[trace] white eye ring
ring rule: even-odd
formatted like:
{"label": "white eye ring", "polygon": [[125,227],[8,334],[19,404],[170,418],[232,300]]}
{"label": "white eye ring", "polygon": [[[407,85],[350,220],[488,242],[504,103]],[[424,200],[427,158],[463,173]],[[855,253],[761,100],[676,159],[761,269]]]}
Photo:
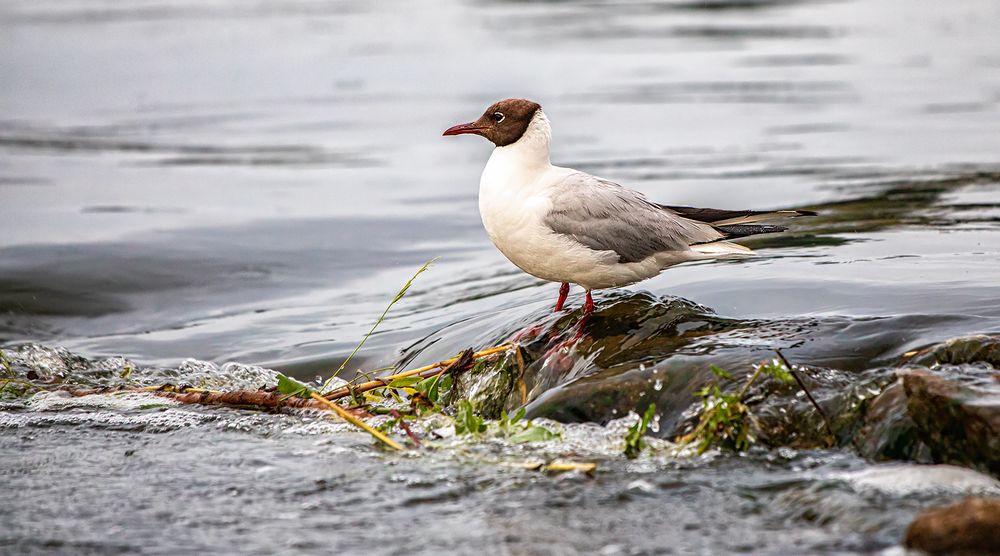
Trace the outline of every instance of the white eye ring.
{"label": "white eye ring", "polygon": [[494,112],[492,116],[493,116],[494,121],[497,123],[501,123],[505,119],[505,115],[503,113],[499,112]]}

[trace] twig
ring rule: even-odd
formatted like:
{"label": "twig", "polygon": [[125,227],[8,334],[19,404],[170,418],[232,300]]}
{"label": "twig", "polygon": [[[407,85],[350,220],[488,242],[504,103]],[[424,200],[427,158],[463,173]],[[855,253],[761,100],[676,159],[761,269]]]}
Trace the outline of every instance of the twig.
{"label": "twig", "polygon": [[[416,375],[426,378],[444,372],[448,369],[439,369],[442,367],[451,366],[460,360],[465,353],[459,355],[459,356],[405,372],[377,379],[354,386],[344,386],[325,393],[323,397],[330,400],[339,399],[357,393],[362,393],[373,389],[388,386],[393,380]],[[478,359],[508,350],[512,346],[506,344],[487,349],[468,355],[473,359]]]}
{"label": "twig", "polygon": [[[129,393],[144,393],[171,399],[179,403],[207,405],[220,405],[245,408],[250,407],[281,409],[305,409],[328,410],[327,406],[314,400],[291,396],[280,393],[257,390],[211,391],[195,388],[179,388],[169,385],[169,389],[164,387],[140,388],[87,388],[75,389],[63,387],[56,388],[76,397],[98,394]],[[348,410],[361,416],[368,415],[366,411],[355,409]]]}
{"label": "twig", "polygon": [[417,447],[421,447],[421,442],[419,436],[415,434],[404,420],[402,415],[395,409],[392,409],[388,412],[395,418],[396,418],[399,425],[404,431],[407,435],[414,443]]}
{"label": "twig", "polygon": [[324,398],[319,394],[314,391],[309,394],[313,399],[325,405],[336,412],[343,419],[361,428],[378,440],[390,447],[399,451],[405,451],[405,448],[380,432],[357,418],[344,408]]}
{"label": "twig", "polygon": [[787,359],[778,348],[774,348],[774,350],[780,360],[788,370],[813,406],[821,416],[828,434],[832,443],[836,438],[826,413],[813,397],[804,382]]}

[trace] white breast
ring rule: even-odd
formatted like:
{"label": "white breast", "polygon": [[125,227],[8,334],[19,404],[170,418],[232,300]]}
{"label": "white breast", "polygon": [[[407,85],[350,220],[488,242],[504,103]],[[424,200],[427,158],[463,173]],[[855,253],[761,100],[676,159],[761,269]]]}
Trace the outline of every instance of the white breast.
{"label": "white breast", "polygon": [[560,246],[558,239],[542,222],[552,206],[546,194],[547,167],[526,167],[520,163],[515,153],[499,148],[494,151],[483,173],[480,184],[479,203],[481,217],[485,228],[495,246],[512,262],[526,272],[543,279],[557,281],[561,278],[549,268],[547,261]]}

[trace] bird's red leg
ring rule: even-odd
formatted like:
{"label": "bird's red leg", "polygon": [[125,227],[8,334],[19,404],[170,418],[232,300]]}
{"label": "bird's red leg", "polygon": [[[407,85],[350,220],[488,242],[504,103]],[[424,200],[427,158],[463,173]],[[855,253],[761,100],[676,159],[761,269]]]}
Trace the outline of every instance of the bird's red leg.
{"label": "bird's red leg", "polygon": [[592,297],[591,292],[587,289],[585,303],[583,309],[583,314],[579,320],[572,326],[575,331],[571,337],[559,342],[546,351],[541,358],[547,361],[546,365],[552,365],[558,368],[564,368],[569,369],[572,365],[572,358],[569,354],[569,350],[575,346],[584,338],[586,326],[594,310],[594,303]]}
{"label": "bird's red leg", "polygon": [[559,296],[555,307],[554,312],[558,312],[561,311],[567,298],[569,291],[570,286],[569,283],[562,283],[559,292]]}

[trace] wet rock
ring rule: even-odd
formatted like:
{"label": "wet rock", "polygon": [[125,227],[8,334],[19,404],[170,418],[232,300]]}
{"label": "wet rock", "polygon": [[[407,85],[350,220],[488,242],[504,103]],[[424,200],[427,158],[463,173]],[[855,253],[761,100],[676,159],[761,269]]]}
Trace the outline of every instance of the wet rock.
{"label": "wet rock", "polygon": [[916,425],[910,417],[907,408],[907,400],[902,379],[898,379],[872,400],[865,415],[863,426],[854,440],[854,446],[860,455],[868,459],[877,461],[896,460],[907,460],[928,463],[932,462],[930,448],[920,440]]}
{"label": "wet rock", "polygon": [[907,363],[930,367],[936,365],[944,364],[955,365],[981,363],[987,364],[994,368],[1000,368],[1000,337],[985,335],[972,336],[955,338],[949,340],[921,350],[911,356]]}
{"label": "wet rock", "polygon": [[773,379],[767,379],[750,391],[747,401],[753,415],[755,433],[761,443],[772,447],[785,446],[804,449],[846,444],[853,438],[861,424],[870,400],[876,397],[891,379],[889,372],[877,370],[859,374],[829,369],[796,366],[799,375],[829,421],[832,438],[823,417],[808,399],[796,382],[786,383]]}
{"label": "wet rock", "polygon": [[524,404],[526,392],[523,376],[524,353],[507,353],[496,362],[479,361],[469,370],[456,376],[454,386],[444,401],[447,406],[460,399],[467,399],[471,401],[479,415],[488,419],[495,419],[500,417],[502,411],[517,408]]}
{"label": "wet rock", "polygon": [[[48,383],[60,383],[66,381],[73,383],[73,378],[83,379],[83,375],[95,375],[94,367],[89,360],[74,354],[63,348],[55,348],[29,343],[8,348],[4,350],[4,358],[9,366],[9,373],[11,377],[42,381]],[[28,378],[29,374],[34,378]]]}
{"label": "wet rock", "polygon": [[917,516],[908,528],[903,543],[907,548],[934,554],[1000,554],[1000,498],[970,497],[951,505],[930,509]]}
{"label": "wet rock", "polygon": [[966,365],[958,368],[940,368],[933,371],[922,369],[911,369],[902,374],[903,386],[906,393],[908,414],[916,426],[920,440],[929,446],[935,461],[970,466],[1000,476],[1000,384],[995,381],[995,371],[975,366]]}

